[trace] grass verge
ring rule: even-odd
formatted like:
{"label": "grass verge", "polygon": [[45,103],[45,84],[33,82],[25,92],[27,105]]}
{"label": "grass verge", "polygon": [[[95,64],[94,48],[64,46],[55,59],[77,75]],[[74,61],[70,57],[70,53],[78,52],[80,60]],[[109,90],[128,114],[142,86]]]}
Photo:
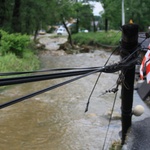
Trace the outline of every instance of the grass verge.
{"label": "grass verge", "polygon": [[121,38],[121,32],[119,31],[110,31],[106,32],[104,31],[100,31],[102,32],[97,32],[81,33],[74,34],[73,33],[72,38],[75,44],[81,45],[85,44],[86,45],[97,45],[101,46],[102,45],[115,46],[119,45],[119,42]]}
{"label": "grass verge", "polygon": [[20,58],[16,56],[16,55],[12,53],[8,53],[7,55],[1,56],[0,57],[0,72],[10,72],[25,71],[30,71],[34,70],[39,69],[39,63],[40,65],[38,58],[31,50],[27,50],[23,55],[23,58]]}

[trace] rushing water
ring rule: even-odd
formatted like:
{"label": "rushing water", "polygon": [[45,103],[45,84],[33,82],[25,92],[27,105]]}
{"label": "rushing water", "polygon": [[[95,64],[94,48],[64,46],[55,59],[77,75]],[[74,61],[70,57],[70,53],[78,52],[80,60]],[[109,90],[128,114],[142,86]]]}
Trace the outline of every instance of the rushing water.
{"label": "rushing water", "polygon": [[[98,76],[98,74],[94,74],[71,83],[53,90],[34,97],[0,110],[0,150],[101,150],[103,146],[104,141],[109,121],[107,113],[112,107],[115,95],[110,93],[100,96],[104,91],[110,89],[115,84],[118,77],[118,73],[108,74],[103,73],[99,81],[91,98],[89,109],[87,113],[84,112],[88,98]],[[42,64],[41,69],[69,67],[78,67],[103,66],[110,54],[109,52],[99,51],[95,51],[94,53],[70,55],[56,56],[46,54],[40,57]],[[1,103],[29,94],[33,92],[53,85],[69,79],[71,78],[64,78],[47,81],[43,81],[34,83],[29,83],[12,86],[6,90],[0,91],[0,97]],[[120,124],[120,120],[112,120],[109,130],[106,142],[105,150],[108,150],[111,143],[115,140],[119,139],[118,133],[121,129]],[[115,111],[119,113],[120,111],[120,91],[118,92],[117,101],[115,107]],[[118,62],[119,56],[112,56],[110,63]]]}

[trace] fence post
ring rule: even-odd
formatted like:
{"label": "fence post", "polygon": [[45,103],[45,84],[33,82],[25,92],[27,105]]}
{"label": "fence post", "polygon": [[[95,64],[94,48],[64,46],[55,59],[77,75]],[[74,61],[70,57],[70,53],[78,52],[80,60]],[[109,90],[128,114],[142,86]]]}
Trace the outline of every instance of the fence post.
{"label": "fence post", "polygon": [[[121,70],[124,77],[123,84],[122,82],[121,97],[121,102],[122,120],[122,145],[124,144],[126,136],[128,130],[131,125],[132,121],[131,122],[132,116],[132,109],[133,99],[134,85],[135,67],[134,65],[133,67]],[[121,50],[120,54],[122,59],[126,58],[127,57],[136,50],[138,43],[138,26],[139,25],[131,23],[133,24],[127,24],[122,26],[122,33],[121,46]],[[130,58],[132,59],[136,57],[136,55],[135,55]]]}

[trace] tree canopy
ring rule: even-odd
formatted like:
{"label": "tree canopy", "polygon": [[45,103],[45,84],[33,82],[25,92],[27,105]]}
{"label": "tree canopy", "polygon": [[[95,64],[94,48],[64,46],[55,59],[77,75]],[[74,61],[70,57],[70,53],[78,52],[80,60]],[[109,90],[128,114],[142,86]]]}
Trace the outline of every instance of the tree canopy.
{"label": "tree canopy", "polygon": [[0,28],[4,29],[11,32],[18,32],[30,34],[34,32],[32,31],[38,30],[42,28],[44,28],[49,25],[55,25],[61,23],[62,17],[62,16],[66,19],[64,20],[68,20],[71,18],[75,18],[76,20],[77,16],[84,27],[84,24],[86,29],[86,25],[89,28],[85,22],[89,21],[92,19],[86,20],[86,16],[92,16],[92,11],[88,4],[88,6],[83,5],[75,0],[35,0],[24,0],[26,1],[20,0],[1,0],[0,3],[0,8],[1,13],[0,18]]}
{"label": "tree canopy", "polygon": [[[109,29],[119,29],[121,25],[121,0],[41,0],[0,0],[0,28],[10,32],[15,32],[31,34],[36,31],[40,30],[42,28],[46,28],[49,24],[49,26],[54,25],[61,24],[62,20],[62,15],[65,20],[72,18],[78,21],[79,28],[84,28],[92,31],[91,26],[91,22],[95,22],[95,19],[99,21],[100,19],[97,17],[93,16],[92,10],[93,8],[89,5],[88,1],[94,1],[101,2],[103,6],[104,10],[101,21],[101,26],[100,28],[104,27],[104,19],[108,19]],[[149,25],[150,27],[149,18],[150,11],[149,7],[150,5],[150,0],[138,0],[140,1],[132,0],[125,0],[125,19],[127,24],[131,18],[135,23],[139,24],[140,28],[142,31],[146,30]]]}
{"label": "tree canopy", "polygon": [[[132,19],[134,23],[135,23],[139,24],[140,30],[143,31],[147,30],[148,26],[150,26],[150,11],[149,7],[150,5],[150,1],[148,0],[138,0],[140,1],[134,0],[124,0],[125,6],[125,23],[129,23],[129,20]],[[112,29],[118,29],[121,25],[121,8],[122,0],[100,0],[103,5],[105,11],[103,15],[103,19],[105,19],[107,18],[109,22],[109,28]]]}

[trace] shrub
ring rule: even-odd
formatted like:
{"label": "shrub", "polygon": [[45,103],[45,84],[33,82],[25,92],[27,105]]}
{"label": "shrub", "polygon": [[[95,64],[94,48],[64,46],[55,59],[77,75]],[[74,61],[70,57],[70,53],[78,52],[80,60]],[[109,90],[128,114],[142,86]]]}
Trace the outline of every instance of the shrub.
{"label": "shrub", "polygon": [[31,45],[28,43],[31,43],[30,40],[29,36],[25,35],[17,34],[9,34],[6,32],[2,30],[0,30],[1,39],[0,40],[0,72],[7,72],[24,71],[28,71],[35,70],[39,69],[39,65],[40,65],[38,58],[33,51],[32,49],[31,51]]}
{"label": "shrub", "polygon": [[80,33],[74,34],[73,33],[72,38],[75,44],[81,44],[79,45],[86,44],[91,44],[89,43],[96,44],[102,44],[110,46],[114,46],[118,45],[121,37],[121,32],[112,31],[106,32],[103,31],[99,32],[95,32],[97,33],[92,32],[86,33]]}
{"label": "shrub", "polygon": [[2,30],[0,30],[1,39],[0,40],[0,51],[1,55],[5,56],[4,55],[9,53],[10,53],[10,52],[15,54],[15,55],[19,57],[23,57],[23,54],[29,44],[30,40],[29,36],[25,35],[22,35],[18,33],[14,34],[16,33],[12,34],[9,34],[6,32]]}

